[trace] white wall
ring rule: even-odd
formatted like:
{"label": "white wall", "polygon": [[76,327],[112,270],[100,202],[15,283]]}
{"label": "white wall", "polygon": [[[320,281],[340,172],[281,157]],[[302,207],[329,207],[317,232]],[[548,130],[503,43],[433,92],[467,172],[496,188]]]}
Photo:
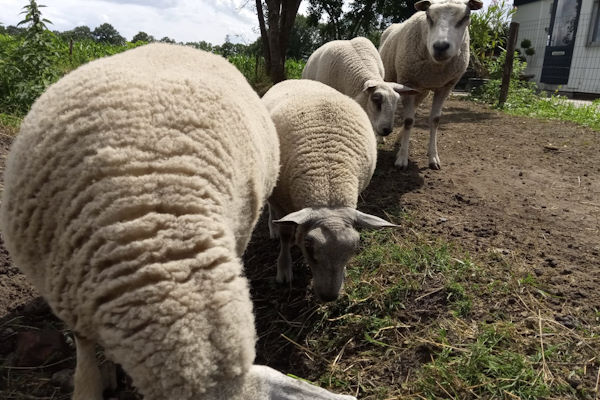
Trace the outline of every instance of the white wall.
{"label": "white wall", "polygon": [[534,56],[526,56],[528,63],[526,73],[535,75],[534,79],[541,88],[549,90],[559,89],[566,92],[580,92],[600,94],[600,46],[593,46],[587,45],[594,4],[595,0],[582,0],[582,3],[573,56],[568,83],[563,86],[540,83],[541,74],[544,58],[545,49],[548,38],[553,0],[541,0],[519,6],[512,20],[520,23],[517,47],[520,47],[521,40],[530,39],[535,52]]}
{"label": "white wall", "polygon": [[592,19],[594,0],[583,0],[582,4],[573,57],[567,89],[579,92],[592,93],[600,94],[600,45],[592,46],[588,45],[588,41],[590,26]]}
{"label": "white wall", "polygon": [[526,74],[534,74],[534,79],[539,85],[544,58],[545,49],[548,38],[553,0],[541,0],[534,2],[525,4],[518,7],[517,12],[513,15],[512,20],[520,23],[518,37],[516,46],[520,48],[522,40],[527,39],[531,40],[535,53],[533,56],[526,56],[528,65],[527,64]]}

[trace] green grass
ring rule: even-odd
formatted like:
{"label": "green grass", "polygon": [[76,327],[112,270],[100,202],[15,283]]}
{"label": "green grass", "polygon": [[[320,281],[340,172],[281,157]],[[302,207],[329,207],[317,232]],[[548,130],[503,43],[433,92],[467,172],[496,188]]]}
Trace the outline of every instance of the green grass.
{"label": "green grass", "polygon": [[[566,97],[554,94],[549,97],[538,95],[534,84],[522,82],[512,79],[508,97],[502,110],[507,113],[513,115],[526,116],[543,119],[549,119],[573,122],[583,126],[589,127],[600,132],[600,99],[596,100],[591,105],[577,106],[570,102]],[[486,103],[497,106],[499,96],[500,80],[490,80],[472,95],[470,99]]]}
{"label": "green grass", "polygon": [[[538,282],[531,273],[518,275],[512,261],[498,254],[483,254],[476,261],[457,245],[409,228],[410,235],[391,230],[362,232],[362,250],[348,265],[344,291],[338,300],[304,312],[309,316],[293,323],[303,327],[299,330],[289,329],[285,333],[310,360],[312,376],[305,375],[322,386],[344,393],[357,393],[360,400],[415,399],[498,399],[589,398],[600,363],[595,361],[600,354],[595,350],[600,341],[597,330],[588,326],[572,331],[555,322],[551,310],[544,308]],[[568,383],[571,375],[588,377],[587,384],[577,390]],[[539,332],[545,337],[540,341]]]}
{"label": "green grass", "polygon": [[544,372],[539,370],[539,355],[527,356],[517,352],[518,346],[514,339],[514,327],[509,324],[498,323],[491,325],[480,325],[478,334],[473,343],[455,346],[450,344],[445,331],[441,331],[439,337],[439,350],[435,355],[432,362],[424,365],[414,385],[423,397],[429,399],[445,398],[462,399],[465,393],[471,393],[475,396],[486,398],[503,398],[538,399],[551,393],[550,388],[541,376]]}
{"label": "green grass", "polygon": [[18,130],[22,121],[22,117],[10,114],[0,113],[0,132],[2,132],[11,135],[15,135]]}

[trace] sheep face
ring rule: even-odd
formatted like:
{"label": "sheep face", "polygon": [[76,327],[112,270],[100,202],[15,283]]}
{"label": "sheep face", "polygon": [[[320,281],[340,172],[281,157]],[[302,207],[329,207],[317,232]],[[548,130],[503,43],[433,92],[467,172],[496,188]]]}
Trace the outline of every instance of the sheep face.
{"label": "sheep face", "polygon": [[453,0],[437,1],[421,0],[414,5],[417,10],[425,12],[426,27],[427,31],[426,43],[429,54],[435,63],[444,63],[456,56],[460,50],[465,39],[465,33],[470,21],[470,16],[471,10],[475,10],[481,8],[484,4],[479,0]]}
{"label": "sheep face", "polygon": [[363,92],[367,94],[367,100],[365,110],[372,125],[373,129],[378,136],[388,136],[393,130],[394,120],[397,103],[401,93],[406,94],[410,94],[416,91],[406,86],[396,83],[368,80],[363,87]]}
{"label": "sheep face", "polygon": [[337,299],[345,277],[345,268],[351,257],[359,250],[360,234],[355,230],[356,226],[376,228],[397,226],[378,217],[363,213],[348,207],[340,208],[306,208],[290,214],[279,220],[272,222],[276,224],[295,225],[295,243],[301,250],[306,261],[311,269],[313,277],[312,286],[315,294],[319,300],[327,302]]}

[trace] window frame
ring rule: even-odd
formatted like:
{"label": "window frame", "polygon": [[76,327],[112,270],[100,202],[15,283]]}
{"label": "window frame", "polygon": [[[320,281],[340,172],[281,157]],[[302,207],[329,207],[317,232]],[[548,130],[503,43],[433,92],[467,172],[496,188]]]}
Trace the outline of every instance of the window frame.
{"label": "window frame", "polygon": [[593,39],[595,34],[600,35],[600,0],[594,0],[590,22],[588,30],[588,36],[586,45],[589,47],[600,47],[600,36],[595,42]]}

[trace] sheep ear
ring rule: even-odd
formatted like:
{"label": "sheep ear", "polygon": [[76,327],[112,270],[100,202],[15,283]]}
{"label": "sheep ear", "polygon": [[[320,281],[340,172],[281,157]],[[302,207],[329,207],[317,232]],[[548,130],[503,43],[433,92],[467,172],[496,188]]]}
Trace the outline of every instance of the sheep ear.
{"label": "sheep ear", "polygon": [[417,90],[401,84],[391,82],[389,83],[394,91],[400,94],[407,95],[411,95],[420,93],[421,92]]}
{"label": "sheep ear", "polygon": [[286,225],[295,225],[293,226],[301,225],[305,223],[311,219],[314,211],[310,208],[305,208],[298,211],[289,214],[278,220],[274,220],[271,222],[275,224]]}
{"label": "sheep ear", "polygon": [[366,91],[375,87],[378,85],[378,81],[374,80],[368,80],[364,83],[363,87],[363,91]]}
{"label": "sheep ear", "polygon": [[431,5],[431,1],[427,0],[423,0],[416,2],[414,6],[416,10],[421,11],[427,11],[427,10]]}
{"label": "sheep ear", "polygon": [[482,8],[484,4],[483,3],[481,0],[469,0],[467,3],[468,7],[472,10],[478,10]]}
{"label": "sheep ear", "polygon": [[383,219],[372,215],[355,210],[355,225],[364,228],[379,228],[394,227],[398,227],[398,226]]}

